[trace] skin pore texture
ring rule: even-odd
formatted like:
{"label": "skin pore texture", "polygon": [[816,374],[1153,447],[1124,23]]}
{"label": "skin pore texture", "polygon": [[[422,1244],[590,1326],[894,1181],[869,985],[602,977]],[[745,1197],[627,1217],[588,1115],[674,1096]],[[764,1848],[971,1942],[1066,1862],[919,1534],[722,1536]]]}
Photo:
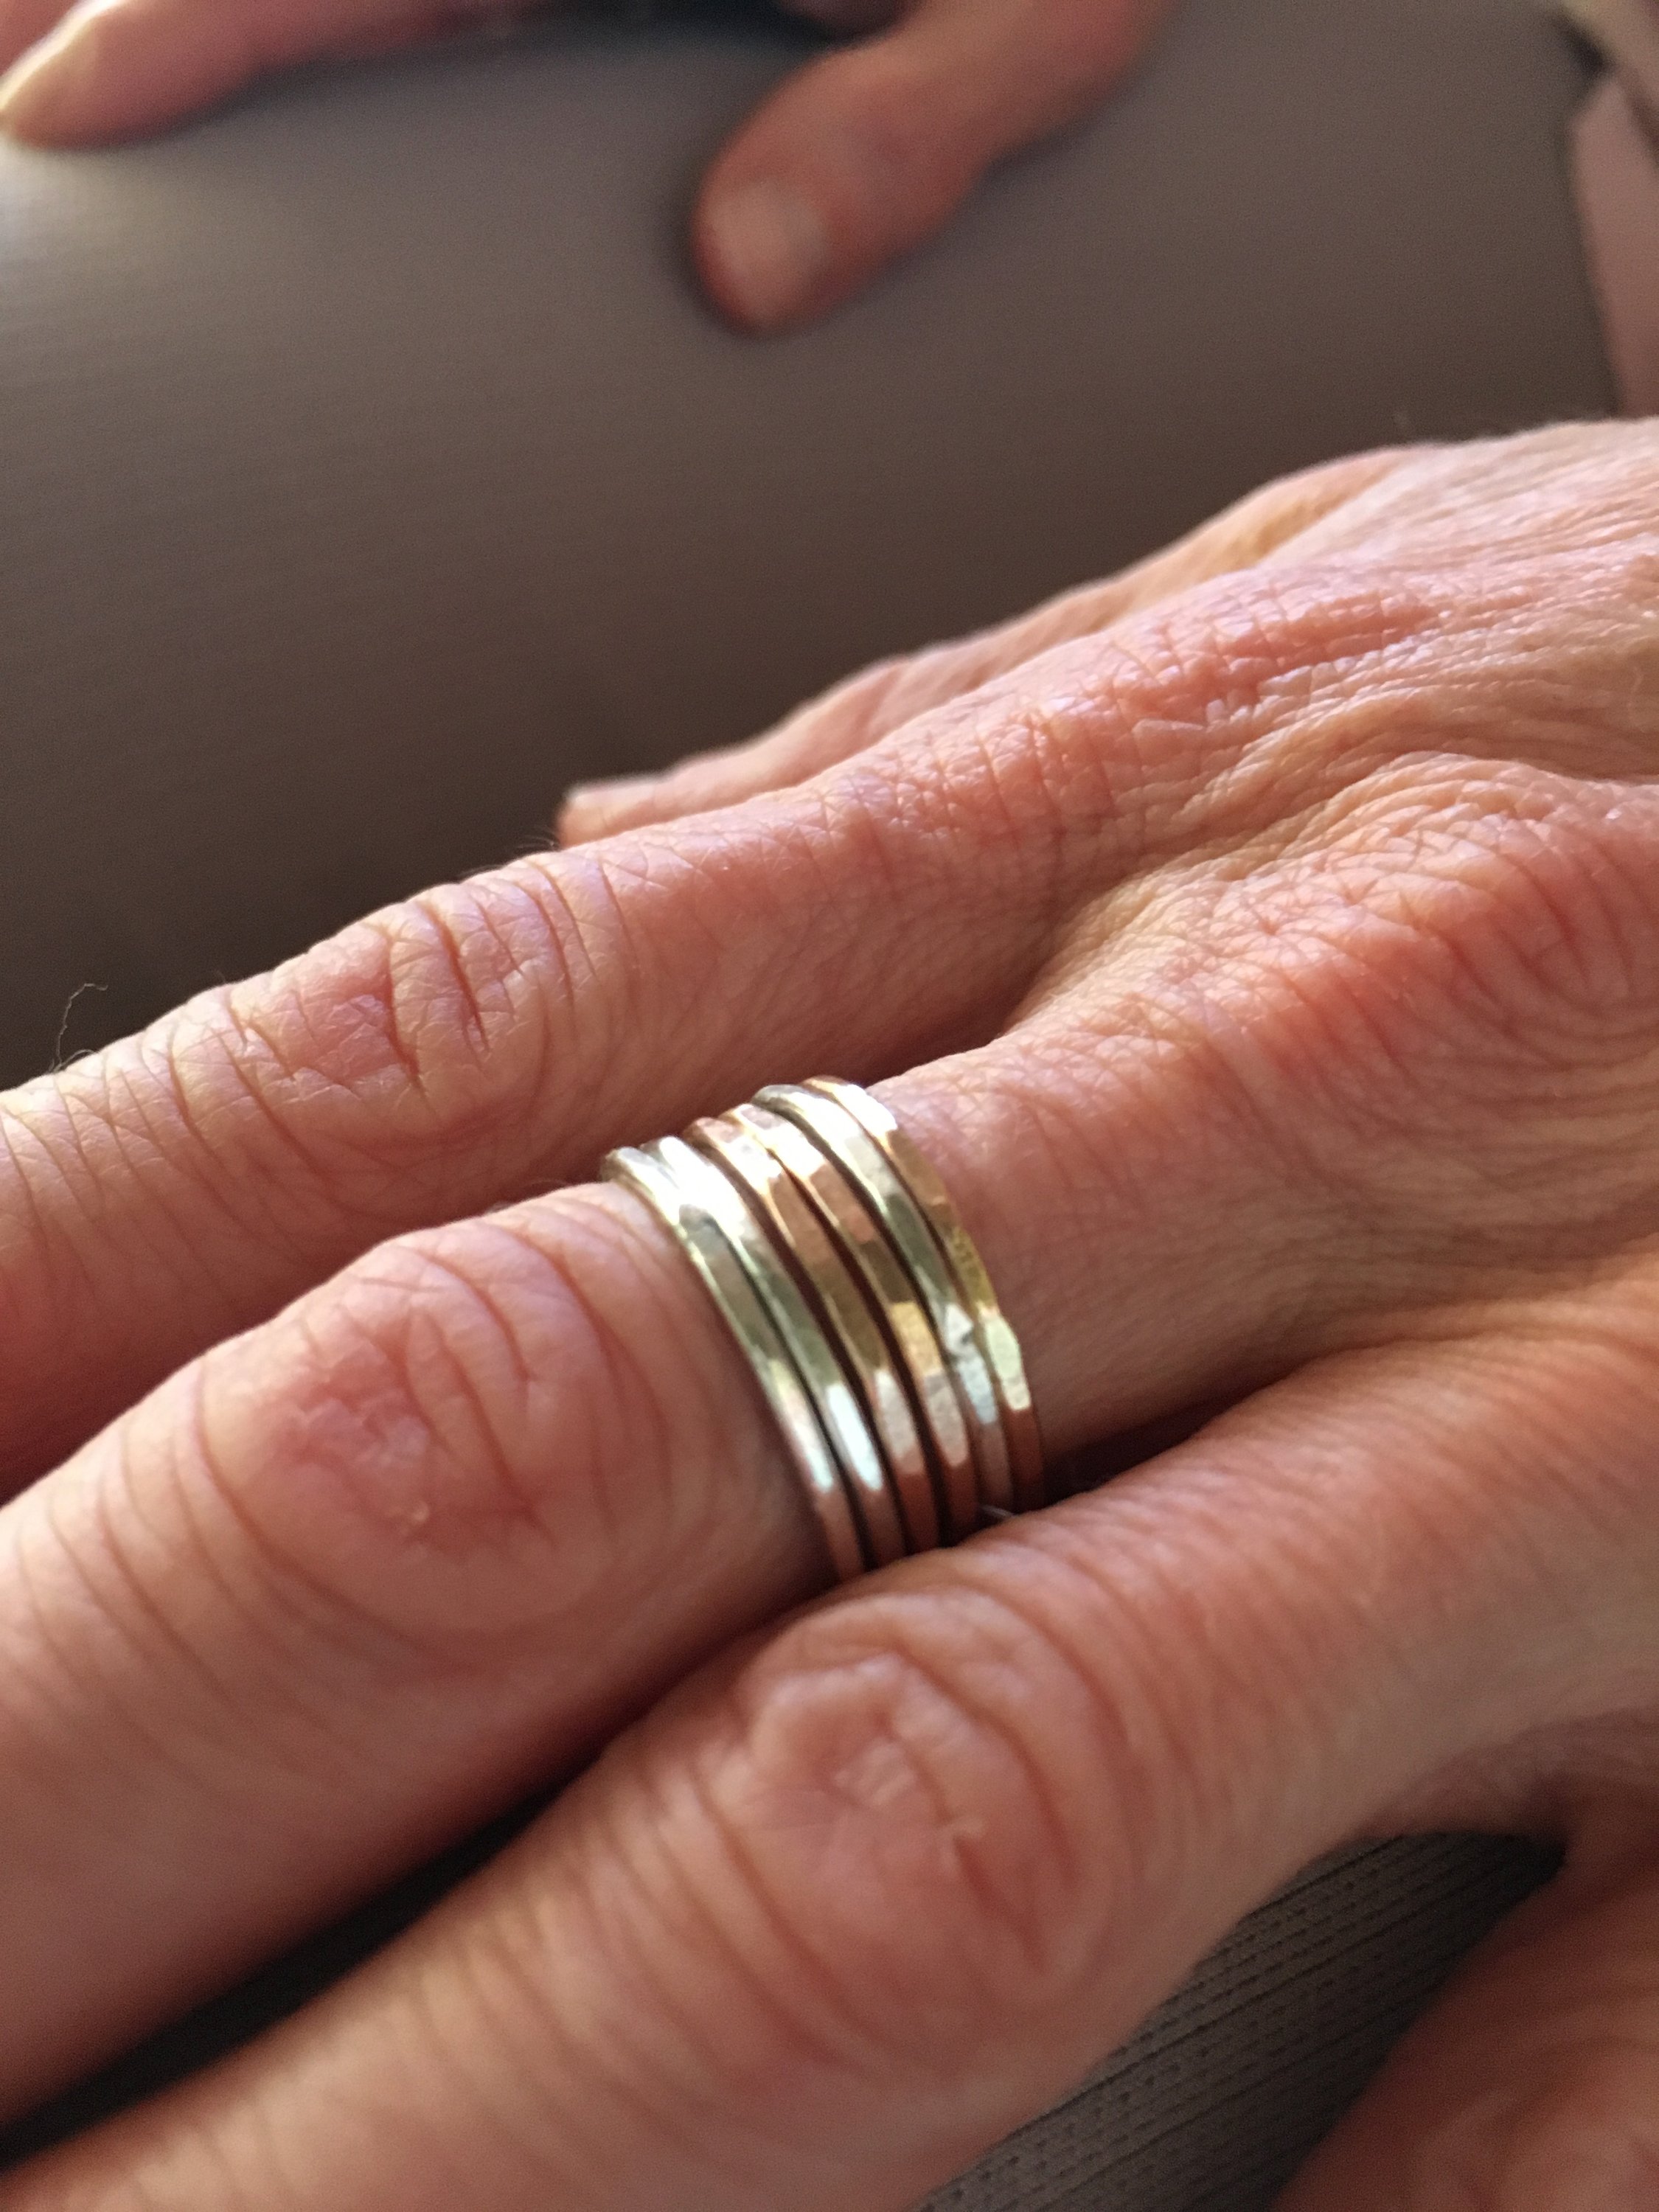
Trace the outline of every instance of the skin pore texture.
{"label": "skin pore texture", "polygon": [[[542,1783],[578,1776],[504,1854],[339,1987],[227,2063],[8,2176],[7,2212],[898,2212],[1075,2081],[1239,1917],[1323,1850],[1416,1825],[1521,1827],[1565,1844],[1566,1871],[1475,1955],[1290,2191],[1288,2212],[1638,2212],[1659,2188],[1659,426],[1629,424],[1362,458],[1267,489],[1166,555],[989,635],[855,678],[751,747],[569,800],[556,849],[424,896],[0,1101],[0,1460],[1,1917],[8,1961],[0,2100],[17,2111]],[[835,1593],[744,1367],[679,1255],[634,1200],[586,1182],[603,1151],[822,1069],[870,1081],[941,1170],[1021,1337],[1049,1446],[1060,1452],[1218,1401],[1231,1408],[1103,1489]]]}

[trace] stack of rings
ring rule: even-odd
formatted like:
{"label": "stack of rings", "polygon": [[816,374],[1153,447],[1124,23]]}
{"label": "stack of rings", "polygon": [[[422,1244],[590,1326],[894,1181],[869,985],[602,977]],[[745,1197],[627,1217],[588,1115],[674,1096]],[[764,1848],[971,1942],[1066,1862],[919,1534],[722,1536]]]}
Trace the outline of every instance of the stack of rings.
{"label": "stack of rings", "polygon": [[753,1103],[645,1146],[608,1154],[600,1174],[634,1190],[664,1223],[690,1261],[756,1375],[842,1579],[967,1536],[985,1522],[1043,1503],[1042,1444],[1019,1346],[995,1298],[985,1267],[936,1170],[879,1101],[850,1082],[829,1078],[763,1089]]}

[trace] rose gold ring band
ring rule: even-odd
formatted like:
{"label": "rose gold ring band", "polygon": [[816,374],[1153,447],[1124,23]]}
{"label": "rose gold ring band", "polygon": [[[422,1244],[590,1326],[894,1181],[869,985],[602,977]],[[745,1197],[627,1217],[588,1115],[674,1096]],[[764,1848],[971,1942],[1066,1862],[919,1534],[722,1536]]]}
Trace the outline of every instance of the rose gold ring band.
{"label": "rose gold ring band", "polygon": [[752,1103],[646,1146],[621,1148],[605,1158],[600,1174],[632,1189],[663,1222],[689,1259],[750,1365],[790,1455],[840,1580],[967,1536],[987,1521],[1040,1505],[1044,1498],[1041,1437],[1018,1341],[995,1297],[986,1268],[935,1169],[878,1099],[853,1084],[827,1078],[766,1088]]}

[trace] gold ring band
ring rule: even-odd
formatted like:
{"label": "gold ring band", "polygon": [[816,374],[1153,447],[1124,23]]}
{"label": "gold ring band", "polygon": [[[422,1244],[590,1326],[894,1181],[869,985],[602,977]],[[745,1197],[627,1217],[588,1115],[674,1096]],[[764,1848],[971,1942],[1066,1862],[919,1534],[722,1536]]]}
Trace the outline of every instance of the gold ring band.
{"label": "gold ring band", "polygon": [[805,1191],[842,1247],[850,1255],[874,1310],[892,1345],[919,1423],[934,1478],[941,1541],[952,1541],[972,1533],[981,1516],[973,1453],[956,1389],[923,1302],[881,1229],[842,1169],[793,1123],[757,1104],[735,1109],[733,1118],[758,1133]]}
{"label": "gold ring band", "polygon": [[969,1534],[982,1522],[1043,1503],[1041,1437],[1018,1340],[996,1298],[985,1266],[933,1164],[878,1099],[848,1082],[826,1078],[765,1088],[750,1104],[694,1124],[684,1135],[610,1153],[600,1170],[644,1200],[686,1254],[752,1370],[782,1437],[840,1579]]}
{"label": "gold ring band", "polygon": [[932,1163],[880,1101],[854,1085],[833,1079],[814,1079],[807,1087],[836,1098],[880,1147],[921,1209],[943,1251],[958,1289],[969,1308],[998,1401],[1013,1474],[1016,1510],[1030,1510],[1042,1503],[1042,1449],[1023,1358],[1016,1336],[997,1302],[983,1263]]}
{"label": "gold ring band", "polygon": [[995,1393],[969,1308],[962,1297],[920,1206],[881,1148],[841,1098],[812,1085],[770,1085],[757,1094],[757,1103],[771,1108],[800,1125],[842,1164],[886,1231],[922,1297],[952,1376],[968,1425],[984,1502],[1004,1513],[1014,1510],[1011,1463]]}
{"label": "gold ring band", "polygon": [[708,1148],[714,1172],[724,1170],[735,1202],[763,1217],[757,1227],[770,1227],[773,1244],[766,1295],[835,1449],[872,1560],[881,1565],[904,1555],[907,1547],[896,1497],[872,1429],[866,1406],[805,1297],[804,1287],[779,1254],[787,1252],[809,1276],[811,1272],[793,1234],[799,1224],[789,1205],[795,1194],[773,1187],[774,1163],[742,1129],[705,1121],[686,1133],[690,1144]]}
{"label": "gold ring band", "polygon": [[650,1206],[686,1253],[750,1365],[784,1439],[823,1536],[837,1575],[844,1580],[863,1573],[868,1565],[848,1497],[800,1376],[719,1219],[675,1176],[659,1146],[616,1150],[604,1162],[603,1175],[629,1188]]}
{"label": "gold ring band", "polygon": [[938,1514],[927,1461],[910,1402],[883,1334],[848,1267],[808,1198],[776,1154],[739,1115],[695,1124],[687,1134],[690,1142],[711,1152],[727,1173],[738,1179],[804,1273],[837,1352],[854,1379],[892,1485],[903,1527],[895,1531],[898,1552],[934,1549],[939,1540]]}

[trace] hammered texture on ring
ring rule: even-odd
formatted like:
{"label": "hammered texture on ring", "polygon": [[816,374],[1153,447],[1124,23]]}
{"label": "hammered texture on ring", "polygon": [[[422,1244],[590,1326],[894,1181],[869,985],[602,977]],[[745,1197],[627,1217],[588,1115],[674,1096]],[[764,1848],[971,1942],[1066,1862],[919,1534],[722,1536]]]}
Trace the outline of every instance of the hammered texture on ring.
{"label": "hammered texture on ring", "polygon": [[632,1189],[670,1231],[753,1370],[841,1580],[970,1534],[986,1521],[1043,1503],[1042,1439],[1018,1340],[996,1297],[987,1270],[936,1169],[886,1108],[867,1091],[836,1078],[765,1088],[752,1103],[645,1146],[608,1154],[600,1174]]}

